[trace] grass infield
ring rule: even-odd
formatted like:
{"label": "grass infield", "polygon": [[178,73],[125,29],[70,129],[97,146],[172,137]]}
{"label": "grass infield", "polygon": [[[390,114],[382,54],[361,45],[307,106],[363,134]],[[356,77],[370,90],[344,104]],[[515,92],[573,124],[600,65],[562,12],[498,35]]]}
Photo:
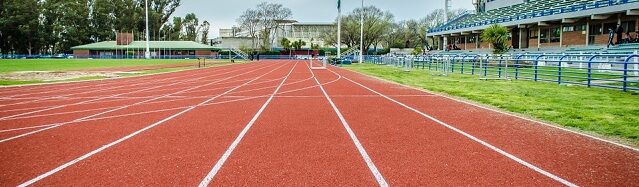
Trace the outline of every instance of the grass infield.
{"label": "grass infield", "polygon": [[7,59],[3,60],[0,60],[0,73],[5,73],[23,71],[59,71],[82,70],[86,70],[106,68],[131,67],[147,66],[166,65],[174,64],[193,63],[198,61],[193,59],[187,60],[182,59],[176,60],[155,59],[151,60],[137,59]]}
{"label": "grass infield", "polygon": [[[167,65],[186,65],[193,64],[193,66],[177,67],[170,67],[136,71],[132,73],[115,73],[120,77],[127,77],[172,72],[196,68],[197,59],[153,59],[149,60],[141,59],[5,59],[0,61],[0,75],[16,72],[35,71],[63,72],[70,71],[87,71],[112,68],[148,67]],[[105,79],[110,77],[96,76],[87,76],[78,78],[52,81],[40,80],[6,80],[0,79],[0,86],[24,85],[29,84],[51,83],[62,82]],[[227,64],[231,62],[217,60],[207,60],[207,67],[217,66]]]}
{"label": "grass infield", "polygon": [[440,76],[441,72],[426,70],[414,70],[409,72],[393,67],[368,64],[356,64],[345,68],[402,84],[463,98],[502,109],[508,111],[521,114],[553,123],[622,140],[635,145],[639,145],[639,94],[635,92],[626,93],[616,90],[559,85],[555,83],[548,83],[528,81],[507,81],[501,80],[487,81],[481,80],[476,76],[456,74],[450,74],[446,76]]}

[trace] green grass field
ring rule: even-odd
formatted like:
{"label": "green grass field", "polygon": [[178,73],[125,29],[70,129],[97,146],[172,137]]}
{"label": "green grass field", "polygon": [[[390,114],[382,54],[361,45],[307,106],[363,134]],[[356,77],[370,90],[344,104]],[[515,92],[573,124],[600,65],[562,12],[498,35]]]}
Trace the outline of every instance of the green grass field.
{"label": "green grass field", "polygon": [[[154,59],[150,60],[138,59],[4,59],[0,61],[0,75],[14,72],[35,71],[51,71],[55,72],[74,71],[82,71],[109,68],[144,67],[148,66],[169,65],[194,64],[198,61],[194,59]],[[6,80],[0,79],[0,86],[24,85],[29,84],[50,83],[74,81],[95,80],[104,79],[109,77],[93,76],[83,77],[56,81],[34,80]],[[187,67],[175,67],[155,69],[138,71],[134,73],[118,73],[118,77],[127,77],[172,72],[196,68],[194,65]],[[231,63],[227,61],[213,60],[207,60],[207,66],[217,66]]]}
{"label": "green grass field", "polygon": [[616,90],[559,85],[555,83],[548,83],[528,81],[515,81],[495,80],[489,81],[479,80],[479,76],[463,75],[455,73],[447,76],[441,76],[441,71],[417,70],[406,72],[394,67],[366,64],[358,64],[347,67],[348,69],[407,85],[463,98],[499,108],[504,110],[521,114],[553,123],[623,140],[639,146],[639,95],[635,92],[628,93]]}
{"label": "green grass field", "polygon": [[22,71],[58,71],[81,70],[85,70],[105,68],[126,67],[150,66],[159,65],[178,64],[193,63],[198,61],[193,59],[187,60],[182,59],[176,60],[172,60],[156,59],[152,60],[130,59],[5,59],[0,61],[0,73],[4,73]]}

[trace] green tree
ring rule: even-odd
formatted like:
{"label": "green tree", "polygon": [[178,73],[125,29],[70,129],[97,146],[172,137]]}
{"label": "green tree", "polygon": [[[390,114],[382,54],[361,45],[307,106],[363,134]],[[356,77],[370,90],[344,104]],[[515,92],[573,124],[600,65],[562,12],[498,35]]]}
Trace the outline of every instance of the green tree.
{"label": "green tree", "polygon": [[508,40],[509,32],[507,28],[503,26],[496,24],[490,26],[483,31],[481,35],[481,39],[488,42],[492,45],[494,54],[502,54],[507,52],[508,50]]}
{"label": "green tree", "polygon": [[114,16],[115,9],[115,5],[109,0],[94,0],[92,3],[93,10],[91,12],[91,21],[92,39],[96,42],[115,39],[114,30],[115,22],[116,18]]}
{"label": "green tree", "polygon": [[3,53],[11,51],[24,54],[31,54],[40,50],[41,42],[41,36],[44,32],[40,32],[40,24],[38,18],[40,14],[40,3],[36,0],[8,0],[0,2],[0,10],[2,13],[0,17],[0,32],[2,36],[2,42],[1,46]]}
{"label": "green tree", "polygon": [[184,36],[182,39],[186,41],[196,41],[197,36],[198,32],[199,21],[197,17],[194,13],[190,13],[185,16],[183,23]]}
{"label": "green tree", "polygon": [[304,45],[305,47],[306,43],[306,42],[301,40],[301,39],[297,41],[295,41],[290,45],[296,50],[301,50]]}
{"label": "green tree", "polygon": [[199,29],[201,33],[200,38],[201,43],[204,44],[208,44],[208,40],[210,29],[210,23],[208,21],[204,21],[200,27],[200,29]]}
{"label": "green tree", "polygon": [[286,38],[282,38],[281,42],[280,40],[280,44],[284,49],[286,51],[290,51],[292,47],[291,44],[291,42]]}

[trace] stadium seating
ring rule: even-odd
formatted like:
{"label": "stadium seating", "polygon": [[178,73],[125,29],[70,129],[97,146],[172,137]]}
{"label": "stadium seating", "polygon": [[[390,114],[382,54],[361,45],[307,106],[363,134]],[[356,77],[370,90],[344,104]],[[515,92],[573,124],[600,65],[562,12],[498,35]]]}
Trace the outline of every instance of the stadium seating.
{"label": "stadium seating", "polygon": [[639,2],[639,0],[555,0],[530,0],[529,2],[500,8],[476,14],[464,14],[437,28],[429,30],[429,32],[434,33],[448,30],[452,30],[471,27],[521,20],[552,15],[579,11],[584,10],[629,3]]}

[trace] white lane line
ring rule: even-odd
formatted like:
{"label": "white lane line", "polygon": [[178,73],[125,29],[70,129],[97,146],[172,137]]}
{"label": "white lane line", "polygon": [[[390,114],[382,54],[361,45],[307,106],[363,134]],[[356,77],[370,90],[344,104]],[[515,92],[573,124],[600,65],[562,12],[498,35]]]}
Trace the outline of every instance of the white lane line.
{"label": "white lane line", "polygon": [[[181,73],[186,75],[180,75],[177,77],[173,76],[168,78],[157,77],[163,74],[151,74],[146,76],[132,77],[128,77],[108,79],[93,81],[86,81],[70,82],[54,84],[30,85],[11,87],[18,91],[22,92],[31,91],[31,92],[23,94],[14,95],[9,98],[14,97],[27,95],[42,94],[54,92],[63,92],[73,90],[77,90],[85,88],[100,87],[104,87],[108,85],[118,84],[122,83],[117,80],[126,79],[133,81],[131,84],[135,83],[139,83],[148,82],[148,80],[153,80],[159,83],[159,82],[168,80],[172,80],[178,78],[184,78],[198,76],[192,73],[190,74],[182,73],[186,71],[173,72],[179,74]],[[234,66],[226,65],[228,66],[219,66],[211,71],[213,71],[229,69]],[[200,69],[191,70],[195,73],[199,73],[206,74],[206,71],[197,71]],[[38,92],[32,92],[36,89],[43,90],[48,90],[50,91]],[[59,87],[68,87],[65,89],[54,89]],[[74,84],[81,84],[77,87],[74,87]],[[154,80],[158,78],[161,79]],[[99,83],[97,85],[94,83]],[[87,84],[83,86],[82,84]]]}
{"label": "white lane line", "polygon": [[[368,154],[364,147],[361,143],[340,111],[328,94],[313,72],[311,71],[316,82],[327,100],[330,104],[333,110],[339,118],[343,126],[346,130],[361,156],[378,183],[379,186],[384,187],[389,186],[381,173],[377,168]],[[338,74],[339,78],[342,76]],[[310,66],[309,69],[310,71]]]}
{"label": "white lane line", "polygon": [[161,120],[155,123],[121,138],[115,141],[105,145],[99,148],[77,158],[36,177],[19,185],[19,187],[24,187],[29,186],[60,171],[79,162],[88,158],[102,151],[111,147],[127,140],[135,136],[159,125],[165,122],[175,118],[183,114],[203,105],[224,95],[230,92],[252,82],[273,72],[280,68],[275,68],[269,72],[257,77],[254,79],[225,92],[214,97],[208,99],[198,104],[199,105],[192,106],[169,117]]}
{"label": "white lane line", "polygon": [[201,187],[207,187],[222,167],[225,162],[230,156],[233,152],[237,146],[249,130],[254,124],[263,112],[273,99],[274,97],[281,88],[284,83],[289,77],[299,62],[296,62],[292,69],[288,73],[284,79],[280,82],[279,86],[275,89],[271,95],[267,100],[256,113],[253,117],[232,143],[227,149],[222,156],[216,163],[210,172],[206,175],[198,186]]}
{"label": "white lane line", "polygon": [[[143,85],[164,84],[171,81],[171,80],[184,78],[201,77],[201,75],[206,75],[214,72],[231,69],[239,66],[227,66],[230,68],[226,68],[212,69],[211,71],[207,71],[195,72],[191,74],[175,77],[164,78],[156,80],[152,80],[151,82],[145,79],[151,79],[154,77],[150,77],[142,79],[138,79],[132,80],[129,84],[118,86],[113,87],[104,85],[117,85],[123,83],[120,81],[104,83],[105,84],[92,84],[85,86],[80,87],[88,87],[95,88],[106,87],[105,89],[93,90],[87,92],[83,92],[67,94],[55,96],[46,96],[40,99],[15,103],[0,105],[0,107],[12,106],[15,105],[31,103],[37,103],[40,101],[45,101],[51,99],[81,94],[93,93],[103,91],[116,91],[121,88],[132,87]],[[20,94],[20,96],[37,94],[39,93],[29,93],[27,94]],[[200,79],[192,79],[192,81],[196,81]],[[68,86],[73,86],[72,84]],[[73,90],[78,90],[74,88]],[[48,91],[47,93],[53,91]]]}
{"label": "white lane line", "polygon": [[[49,124],[48,123],[49,127],[17,135],[7,138],[0,140],[0,143],[2,143],[24,137],[31,135],[49,130],[65,125],[75,123],[113,112],[142,104],[164,98],[166,96],[170,96],[176,94],[210,85],[227,80],[243,75],[247,74],[264,69],[271,66],[266,67],[257,68],[257,69],[232,76],[206,84],[193,87],[187,89],[172,93],[163,95],[163,96],[146,100],[131,104],[122,106],[109,110],[90,115],[83,117],[70,121],[57,123]],[[284,65],[275,68],[278,69]],[[42,126],[48,126],[46,125],[39,125]]]}
{"label": "white lane line", "polygon": [[[535,171],[567,186],[576,187],[577,185],[551,173],[544,170],[513,155],[490,144],[480,139],[450,125],[440,120],[422,112],[403,103],[389,97],[383,94],[361,84],[348,78],[344,77],[344,79],[383,97],[388,100],[393,102],[401,106],[433,121],[470,139],[498,153],[518,163]],[[337,73],[331,70],[333,73]]]}
{"label": "white lane line", "polygon": [[365,75],[363,74],[346,69],[345,70],[353,73],[371,78],[384,82],[400,86],[407,87],[419,91],[449,99],[453,101],[466,104],[487,110],[506,115],[520,119],[532,122],[567,132],[582,136],[596,140],[634,151],[639,153],[639,148],[637,148],[601,138],[581,132],[570,129],[563,127],[551,124],[537,120],[521,116],[512,113],[506,112],[491,108],[483,106],[482,105],[459,99],[441,94],[422,89],[420,89],[404,85],[383,79],[377,77]]}
{"label": "white lane line", "polygon": [[243,68],[219,74],[209,75],[211,76],[202,76],[194,79],[190,79],[176,82],[171,84],[165,85],[161,85],[134,91],[107,96],[100,98],[69,104],[61,105],[44,109],[28,112],[2,117],[1,116],[0,121],[13,119],[12,118],[31,114],[41,112],[52,110],[69,106],[71,106],[88,103],[120,96],[130,94],[143,92],[148,90],[152,90],[158,88],[176,85],[196,80],[198,80],[213,76],[216,76],[229,74],[247,69],[251,68],[249,67],[247,68]]}

